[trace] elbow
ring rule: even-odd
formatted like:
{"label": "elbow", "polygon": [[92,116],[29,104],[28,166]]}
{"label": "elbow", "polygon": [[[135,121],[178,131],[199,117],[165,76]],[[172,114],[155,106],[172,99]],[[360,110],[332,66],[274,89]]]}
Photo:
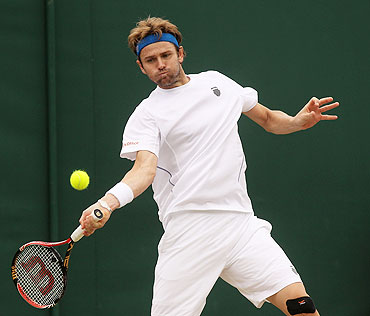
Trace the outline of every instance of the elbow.
{"label": "elbow", "polygon": [[281,135],[285,134],[284,131],[282,131],[278,128],[270,126],[268,127],[266,127],[265,130],[266,131],[272,134],[277,135]]}
{"label": "elbow", "polygon": [[264,114],[265,114],[261,120],[260,122],[260,126],[267,132],[275,134],[275,129],[272,123],[273,122],[272,117],[272,111],[268,109],[267,108]]}
{"label": "elbow", "polygon": [[156,169],[157,171],[156,165],[146,165],[148,166],[143,166],[141,170],[143,178],[144,182],[145,180],[145,185],[148,186],[152,184],[156,175]]}
{"label": "elbow", "polygon": [[266,124],[261,127],[263,127],[265,131],[270,133],[275,134],[274,130],[270,125]]}
{"label": "elbow", "polygon": [[157,170],[156,166],[154,169],[153,167],[151,168],[147,171],[147,174],[149,185],[152,184],[156,175],[156,168]]}
{"label": "elbow", "polygon": [[271,123],[271,120],[267,119],[261,124],[261,125],[267,133],[268,132],[274,134],[278,134],[276,127]]}

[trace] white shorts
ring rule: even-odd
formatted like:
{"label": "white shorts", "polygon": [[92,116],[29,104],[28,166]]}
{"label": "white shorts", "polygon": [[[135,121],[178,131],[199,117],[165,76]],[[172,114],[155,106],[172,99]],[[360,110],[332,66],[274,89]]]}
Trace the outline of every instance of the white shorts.
{"label": "white shorts", "polygon": [[159,255],[155,271],[155,277],[151,316],[193,316],[200,315],[205,305],[206,298],[219,277],[238,289],[242,294],[258,308],[262,306],[266,299],[292,283],[301,282],[301,278],[284,252],[273,239],[270,234],[272,227],[267,221],[259,219],[252,214],[248,213],[224,211],[191,211],[174,213],[169,220],[164,234],[158,246]]}

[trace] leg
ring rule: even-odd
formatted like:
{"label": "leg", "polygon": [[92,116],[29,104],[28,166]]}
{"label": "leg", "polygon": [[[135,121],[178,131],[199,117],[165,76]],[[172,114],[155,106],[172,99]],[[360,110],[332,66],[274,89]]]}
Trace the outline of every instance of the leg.
{"label": "leg", "polygon": [[[292,284],[302,282],[300,277],[289,259],[281,248],[270,235],[271,225],[267,222],[253,217],[245,234],[240,239],[237,245],[229,256],[229,263],[222,272],[221,277],[227,282],[238,289],[242,294],[258,308],[261,308],[267,298],[272,296]],[[249,234],[252,234],[251,238]]]}
{"label": "leg", "polygon": [[190,213],[181,213],[173,215],[169,223],[158,247],[159,255],[155,272],[151,316],[199,316],[203,309],[208,295],[224,267],[228,251],[234,246],[231,237],[235,226],[228,223],[240,219],[236,214],[194,212]]}
{"label": "leg", "polygon": [[[294,283],[290,285],[289,285],[270,297],[269,296],[267,300],[282,311],[285,315],[291,316],[287,309],[287,305],[286,304],[287,300],[294,299],[306,296],[308,296],[304,287],[303,283]],[[296,315],[305,316],[320,316],[318,311],[317,310],[313,313],[302,313]]]}

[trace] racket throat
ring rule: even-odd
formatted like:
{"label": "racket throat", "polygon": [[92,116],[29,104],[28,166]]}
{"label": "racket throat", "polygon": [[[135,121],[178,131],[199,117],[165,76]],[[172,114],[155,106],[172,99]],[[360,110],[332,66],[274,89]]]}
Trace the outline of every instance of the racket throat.
{"label": "racket throat", "polygon": [[74,242],[72,240],[69,244],[68,248],[66,252],[65,259],[64,257],[63,265],[65,269],[66,272],[68,269],[69,264],[70,254],[74,246]]}

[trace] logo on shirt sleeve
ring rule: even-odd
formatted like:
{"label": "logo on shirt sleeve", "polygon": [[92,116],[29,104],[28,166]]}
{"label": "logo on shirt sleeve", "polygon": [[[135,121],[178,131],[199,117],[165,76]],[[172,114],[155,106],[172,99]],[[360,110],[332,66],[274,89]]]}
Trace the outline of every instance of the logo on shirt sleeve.
{"label": "logo on shirt sleeve", "polygon": [[128,141],[130,142],[123,143],[123,147],[135,145],[138,145],[140,143],[137,141]]}
{"label": "logo on shirt sleeve", "polygon": [[213,87],[211,88],[214,94],[219,97],[221,95],[221,91],[216,87]]}

